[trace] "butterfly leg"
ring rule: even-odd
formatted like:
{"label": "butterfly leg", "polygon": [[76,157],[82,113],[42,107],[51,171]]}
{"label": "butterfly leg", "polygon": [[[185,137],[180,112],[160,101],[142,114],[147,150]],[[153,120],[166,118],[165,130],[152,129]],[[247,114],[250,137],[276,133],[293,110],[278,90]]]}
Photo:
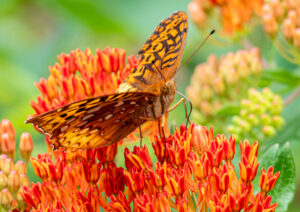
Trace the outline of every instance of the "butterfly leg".
{"label": "butterfly leg", "polygon": [[142,134],[141,125],[139,125],[139,129],[140,141],[140,147],[142,147],[142,141],[143,137]]}
{"label": "butterfly leg", "polygon": [[164,127],[164,120],[162,120],[161,116],[158,120],[158,128],[160,137],[164,142],[165,146],[164,144],[164,155],[162,163],[164,163],[166,156],[166,148],[167,150],[166,143],[166,139],[164,130],[163,125]]}
{"label": "butterfly leg", "polygon": [[[176,104],[169,108],[167,112],[169,112],[173,110],[179,106],[179,104],[183,102],[184,104],[185,110],[185,114],[187,119],[186,126],[187,128],[188,123],[191,124],[190,119],[191,114],[192,110],[192,104],[190,100],[184,95],[180,92],[176,90],[177,93],[183,97],[184,98],[181,98]],[[186,101],[188,102],[190,106],[190,109],[189,114],[187,108]]]}

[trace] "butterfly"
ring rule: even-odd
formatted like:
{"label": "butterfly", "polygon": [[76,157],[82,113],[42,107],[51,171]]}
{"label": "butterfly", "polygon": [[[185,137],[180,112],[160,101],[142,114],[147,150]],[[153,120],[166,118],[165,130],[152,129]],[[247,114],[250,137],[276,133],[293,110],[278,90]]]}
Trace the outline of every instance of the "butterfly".
{"label": "butterfly", "polygon": [[109,145],[119,141],[124,138],[145,122],[156,120],[168,111],[169,106],[173,102],[176,90],[176,85],[174,81],[174,75],[180,63],[184,49],[187,34],[188,24],[188,19],[185,12],[179,11],[174,13],[160,23],[143,46],[138,53],[140,60],[139,66],[131,71],[128,78],[122,83],[114,94],[96,97],[78,101],[47,112],[28,119],[24,123],[31,123],[41,130],[45,134],[50,134],[50,142],[55,150],[61,147],[68,148],[91,149]]}

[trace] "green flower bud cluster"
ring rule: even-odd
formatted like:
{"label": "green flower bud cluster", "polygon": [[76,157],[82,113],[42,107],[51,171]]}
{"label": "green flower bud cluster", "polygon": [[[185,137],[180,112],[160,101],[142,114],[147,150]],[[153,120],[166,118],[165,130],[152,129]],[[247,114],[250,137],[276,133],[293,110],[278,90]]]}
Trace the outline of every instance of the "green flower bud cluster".
{"label": "green flower bud cluster", "polygon": [[218,118],[214,115],[222,106],[241,99],[246,96],[248,88],[255,86],[262,71],[262,62],[259,48],[255,47],[249,50],[240,50],[235,53],[231,52],[223,56],[219,59],[214,55],[210,55],[205,63],[199,64],[196,68],[191,78],[191,82],[186,91],[188,97],[193,104],[194,108],[192,116],[195,121],[202,124],[213,123],[215,128],[219,128],[216,126]]}
{"label": "green flower bud cluster", "polygon": [[240,107],[241,107],[239,115],[233,116],[232,121],[232,125],[228,125],[228,131],[235,136],[237,141],[250,136],[257,140],[264,140],[265,138],[274,136],[277,130],[279,130],[284,124],[284,120],[281,115],[283,107],[283,102],[282,98],[278,95],[274,94],[269,88],[264,88],[261,93],[253,88],[249,89],[247,99],[240,100]]}

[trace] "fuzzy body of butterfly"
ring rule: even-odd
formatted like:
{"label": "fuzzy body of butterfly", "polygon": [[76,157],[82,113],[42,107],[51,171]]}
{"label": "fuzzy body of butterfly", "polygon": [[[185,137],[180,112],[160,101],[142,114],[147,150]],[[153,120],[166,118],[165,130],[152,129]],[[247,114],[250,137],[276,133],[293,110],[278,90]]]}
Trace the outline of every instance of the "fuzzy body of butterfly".
{"label": "fuzzy body of butterfly", "polygon": [[156,120],[166,113],[174,98],[176,90],[176,85],[174,81],[174,75],[180,63],[184,49],[187,34],[188,24],[187,16],[185,12],[180,11],[174,13],[169,17],[161,22],[141,49],[138,54],[140,57],[140,65],[131,71],[128,78],[122,83],[114,94],[87,99],[75,102],[47,112],[26,120],[26,123],[31,123],[40,129],[43,133],[51,135],[50,142],[56,150],[60,147],[71,148],[90,149],[109,145],[119,141],[128,135],[145,122],[148,121]]}

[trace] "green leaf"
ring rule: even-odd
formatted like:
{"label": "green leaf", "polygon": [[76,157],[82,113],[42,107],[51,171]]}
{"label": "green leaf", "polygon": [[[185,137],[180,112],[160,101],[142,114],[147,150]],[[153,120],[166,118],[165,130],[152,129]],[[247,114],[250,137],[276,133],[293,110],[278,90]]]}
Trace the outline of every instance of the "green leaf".
{"label": "green leaf", "polygon": [[[261,170],[262,166],[267,171],[270,166],[274,166],[274,173],[280,171],[280,175],[274,188],[274,189],[268,194],[272,196],[272,203],[278,203],[276,211],[286,211],[294,196],[296,185],[295,163],[291,152],[290,145],[287,141],[281,148],[278,144],[272,146],[259,157],[260,166],[258,170]],[[259,185],[258,184],[260,176],[260,173],[257,173],[257,177],[255,179],[253,183],[254,187],[254,192],[256,193],[260,191]]]}
{"label": "green leaf", "polygon": [[274,172],[280,171],[280,176],[277,182],[275,187],[270,193],[271,196],[272,194],[273,202],[278,202],[277,211],[285,211],[288,209],[288,205],[292,202],[296,188],[296,180],[295,165],[293,157],[291,152],[290,145],[288,142],[281,148],[274,166]]}
{"label": "green leaf", "polygon": [[286,85],[290,87],[295,87],[299,85],[300,85],[300,78],[296,73],[285,70],[265,70],[262,72],[262,76],[259,84],[265,86],[275,82]]}

